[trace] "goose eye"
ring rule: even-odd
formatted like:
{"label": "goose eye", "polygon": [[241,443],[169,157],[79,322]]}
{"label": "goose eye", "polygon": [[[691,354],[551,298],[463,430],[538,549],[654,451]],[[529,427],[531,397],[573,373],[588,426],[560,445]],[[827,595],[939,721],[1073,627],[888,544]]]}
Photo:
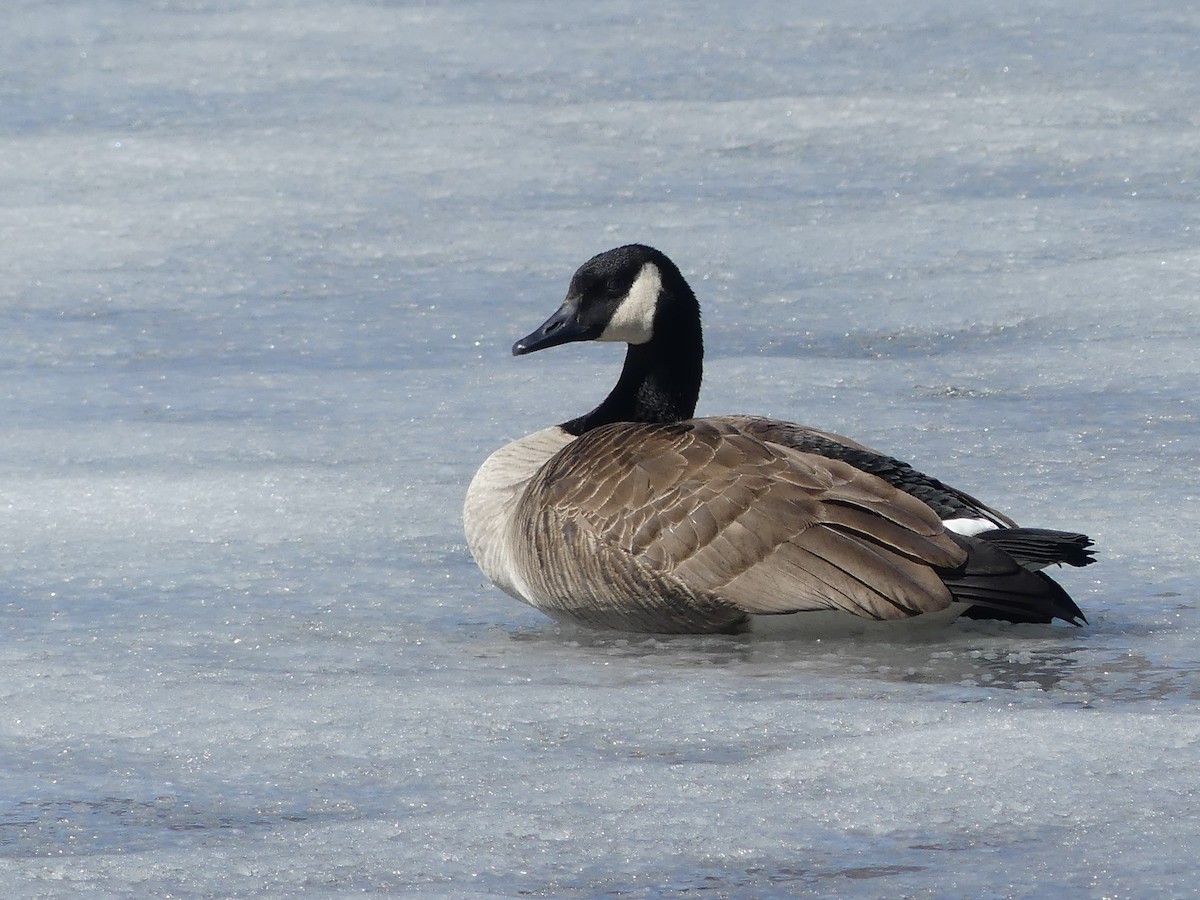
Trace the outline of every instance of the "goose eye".
{"label": "goose eye", "polygon": [[615,295],[621,292],[622,288],[620,281],[614,278],[608,280],[605,286],[605,288],[608,294]]}

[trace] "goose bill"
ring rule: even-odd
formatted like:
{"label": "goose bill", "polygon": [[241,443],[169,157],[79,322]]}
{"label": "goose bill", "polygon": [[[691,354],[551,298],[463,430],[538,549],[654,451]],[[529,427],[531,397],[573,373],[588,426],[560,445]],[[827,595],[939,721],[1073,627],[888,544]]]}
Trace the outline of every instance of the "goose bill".
{"label": "goose bill", "polygon": [[582,324],[577,319],[577,303],[567,300],[556,312],[534,331],[516,342],[511,350],[515,357],[571,342],[596,340],[602,330],[601,326]]}

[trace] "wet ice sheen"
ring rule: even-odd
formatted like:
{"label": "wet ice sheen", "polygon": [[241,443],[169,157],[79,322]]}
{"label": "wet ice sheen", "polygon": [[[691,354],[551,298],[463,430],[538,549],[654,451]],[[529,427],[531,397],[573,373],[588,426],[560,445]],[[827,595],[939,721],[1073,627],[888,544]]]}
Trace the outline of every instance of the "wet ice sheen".
{"label": "wet ice sheen", "polygon": [[[1099,2],[1060,13],[1030,6],[826,4],[590,5],[547,15],[544,4],[340,6],[302,2],[180,8],[101,3],[12,5],[0,46],[5,74],[0,371],[4,639],[0,640],[0,883],[11,896],[213,896],[311,891],[432,896],[915,895],[1176,895],[1193,887],[1198,722],[1195,284],[1196,20],[1182,7]],[[463,545],[458,513],[469,476],[495,446],[593,406],[620,367],[615,348],[575,346],[514,362],[506,349],[557,306],[573,268],[595,252],[632,239],[659,245],[686,270],[704,305],[709,363],[700,412],[771,414],[833,429],[896,452],[1030,523],[1089,531],[1102,563],[1060,575],[1092,621],[1086,629],[965,624],[932,634],[788,640],[627,636],[563,630],[484,583]]]}

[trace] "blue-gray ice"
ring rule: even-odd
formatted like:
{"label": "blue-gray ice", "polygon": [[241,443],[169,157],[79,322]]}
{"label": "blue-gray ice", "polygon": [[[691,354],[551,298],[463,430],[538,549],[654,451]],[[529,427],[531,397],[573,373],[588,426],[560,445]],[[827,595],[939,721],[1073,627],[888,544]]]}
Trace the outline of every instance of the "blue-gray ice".
{"label": "blue-gray ice", "polygon": [[[359,893],[407,896],[1177,896],[1196,887],[1200,698],[1200,421],[1200,17],[1190,3],[774,2],[199,2],[14,1],[5,6],[0,55],[0,892],[12,897],[185,897]],[[500,443],[590,409],[617,375],[619,349],[579,345],[514,361],[507,348],[557,307],[573,269],[594,253],[631,240],[657,245],[684,268],[704,305],[709,361],[700,412],[769,414],[831,429],[891,451],[1029,523],[1091,533],[1101,562],[1057,575],[1091,618],[1088,628],[964,625],[909,639],[650,638],[565,631],[486,584],[465,550],[458,511],[478,463]]]}

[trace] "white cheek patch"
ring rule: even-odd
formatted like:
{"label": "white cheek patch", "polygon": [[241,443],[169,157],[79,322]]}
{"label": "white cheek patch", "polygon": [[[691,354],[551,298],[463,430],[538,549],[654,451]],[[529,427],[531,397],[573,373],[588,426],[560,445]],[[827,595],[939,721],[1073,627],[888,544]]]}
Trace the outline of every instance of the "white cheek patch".
{"label": "white cheek patch", "polygon": [[651,339],[653,332],[653,322],[661,286],[661,277],[658,268],[652,263],[645,263],[630,289],[615,311],[609,323],[597,340],[643,344]]}

